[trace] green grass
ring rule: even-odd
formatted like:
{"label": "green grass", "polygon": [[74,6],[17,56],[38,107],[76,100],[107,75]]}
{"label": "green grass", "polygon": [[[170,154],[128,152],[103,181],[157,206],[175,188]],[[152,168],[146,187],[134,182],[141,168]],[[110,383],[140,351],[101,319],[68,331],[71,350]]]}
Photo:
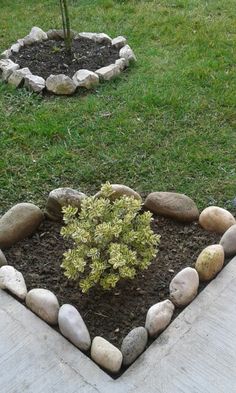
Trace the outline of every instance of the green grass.
{"label": "green grass", "polygon": [[[54,188],[67,186],[91,193],[98,189],[101,183],[107,180],[113,183],[123,183],[145,194],[152,191],[174,191],[184,193],[193,198],[200,208],[212,204],[228,207],[236,194],[236,58],[235,53],[236,35],[235,0],[191,0],[128,1],[102,0],[70,0],[71,25],[75,30],[106,32],[112,37],[125,34],[139,61],[114,81],[100,85],[95,91],[87,95],[68,98],[60,97],[44,99],[22,90],[15,91],[0,83],[0,211],[4,211],[14,203],[21,201],[30,201],[44,206],[48,192]],[[0,50],[4,50],[19,38],[24,37],[34,25],[47,29],[60,27],[60,16],[56,1],[14,0],[1,5]]]}

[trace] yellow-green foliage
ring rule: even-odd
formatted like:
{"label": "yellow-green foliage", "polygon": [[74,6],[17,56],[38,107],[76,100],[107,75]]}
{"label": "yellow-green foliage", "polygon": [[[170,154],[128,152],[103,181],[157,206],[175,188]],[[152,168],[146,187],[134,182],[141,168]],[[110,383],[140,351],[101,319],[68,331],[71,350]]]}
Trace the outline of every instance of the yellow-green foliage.
{"label": "yellow-green foliage", "polygon": [[99,283],[103,289],[110,289],[116,286],[117,282],[121,279],[134,279],[137,270],[142,270],[147,269],[156,254],[160,236],[154,234],[150,226],[152,215],[149,211],[140,215],[141,202],[133,197],[123,196],[113,202],[110,201],[109,196],[113,193],[111,184],[107,183],[101,187],[100,197],[88,197],[82,200],[81,207],[81,212],[77,215],[78,209],[70,206],[63,208],[65,226],[62,228],[61,233],[64,237],[73,239],[75,247],[64,253],[64,259],[61,266],[65,269],[65,275],[70,279],[79,280],[79,284],[83,292],[87,292],[90,288]]}

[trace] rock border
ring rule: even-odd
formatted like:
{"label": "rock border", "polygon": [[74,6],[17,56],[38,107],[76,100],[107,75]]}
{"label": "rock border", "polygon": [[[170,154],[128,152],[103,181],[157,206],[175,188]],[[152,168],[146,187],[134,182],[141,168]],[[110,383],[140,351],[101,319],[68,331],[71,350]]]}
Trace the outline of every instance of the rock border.
{"label": "rock border", "polygon": [[[90,335],[84,321],[76,308],[70,304],[60,306],[56,297],[50,290],[38,288],[27,291],[23,275],[13,267],[7,264],[4,254],[0,251],[0,288],[7,290],[25,302],[26,306],[42,319],[51,325],[58,325],[60,333],[77,347],[84,352],[90,351],[91,359],[104,369],[115,375],[120,371],[122,364],[126,367],[132,364],[146,348],[148,337],[155,338],[168,327],[171,321],[175,308],[181,308],[191,303],[198,293],[199,281],[211,281],[222,270],[226,256],[236,256],[236,248],[229,247],[229,243],[234,245],[236,236],[236,222],[234,217],[226,210],[216,206],[211,206],[202,211],[199,217],[199,223],[204,229],[209,230],[209,221],[211,225],[211,231],[219,231],[224,220],[224,230],[221,230],[222,237],[219,243],[205,247],[199,255],[195,264],[195,268],[189,267],[184,268],[173,277],[169,285],[170,294],[169,298],[150,307],[147,312],[145,326],[140,326],[132,329],[124,339],[120,350],[100,336],[95,336],[91,343]],[[52,191],[49,195],[46,205],[45,215],[52,220],[61,221],[61,212],[62,206],[72,204],[80,208],[81,199],[85,197],[84,193],[68,188],[61,188]],[[168,198],[163,201],[166,216],[172,215],[171,219],[177,219],[173,210],[173,198],[177,199],[176,206],[178,213],[181,206],[177,203],[182,203],[184,221],[190,221],[189,216],[184,215],[190,210],[188,205],[186,209],[186,197],[193,208],[193,216],[192,221],[196,221],[196,204],[190,199],[182,194],[168,193]],[[19,214],[20,207],[29,208],[33,215],[38,214],[41,218],[42,212],[36,205],[21,203],[8,210],[0,220],[0,236],[1,234],[1,223],[12,214]],[[112,199],[118,198],[122,195],[128,195],[141,200],[141,196],[137,192],[124,185],[112,184],[113,190]],[[144,206],[154,196],[157,204],[148,210],[164,209],[160,205],[160,195],[165,193],[150,193],[145,201]],[[25,210],[23,217],[29,222],[30,218]],[[30,228],[32,233],[36,230],[35,225]],[[168,202],[171,211],[166,211]],[[99,198],[99,192],[94,196]],[[14,242],[20,240],[15,237]],[[20,228],[18,221],[18,229]]]}
{"label": "rock border", "polygon": [[0,54],[0,79],[15,87],[24,87],[29,90],[38,93],[47,91],[56,95],[72,95],[81,88],[90,89],[96,86],[103,81],[108,81],[118,76],[131,63],[136,61],[136,57],[127,42],[126,38],[122,36],[118,36],[113,39],[104,33],[97,33],[83,32],[79,33],[71,31],[73,38],[84,37],[98,43],[107,43],[119,49],[119,58],[114,63],[96,70],[95,72],[85,69],[78,69],[72,78],[64,74],[50,75],[46,80],[40,76],[32,74],[28,67],[22,68],[17,64],[10,60],[10,56],[14,53],[18,53],[23,46],[30,45],[37,42],[41,42],[50,39],[62,39],[64,35],[63,31],[54,29],[45,32],[38,27],[34,26],[31,30],[29,34],[22,39],[18,39],[11,47]]}

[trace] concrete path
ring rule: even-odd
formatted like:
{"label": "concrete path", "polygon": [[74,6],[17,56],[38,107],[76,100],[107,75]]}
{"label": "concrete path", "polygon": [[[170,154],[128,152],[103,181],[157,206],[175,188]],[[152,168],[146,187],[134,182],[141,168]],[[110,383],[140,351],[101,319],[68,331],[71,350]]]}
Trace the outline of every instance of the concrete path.
{"label": "concrete path", "polygon": [[236,393],[236,258],[234,258],[223,270],[191,304],[179,316],[134,364],[116,381],[111,378],[82,353],[59,334],[4,291],[0,290],[0,393],[137,393]]}

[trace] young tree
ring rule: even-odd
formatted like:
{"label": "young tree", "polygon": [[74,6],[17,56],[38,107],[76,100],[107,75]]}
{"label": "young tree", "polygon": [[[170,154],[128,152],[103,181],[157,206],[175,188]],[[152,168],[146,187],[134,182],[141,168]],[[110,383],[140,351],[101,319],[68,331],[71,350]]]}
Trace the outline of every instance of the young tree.
{"label": "young tree", "polygon": [[66,50],[70,53],[71,51],[72,41],[70,27],[70,22],[68,8],[67,0],[60,0],[60,7],[61,11],[62,21],[64,36],[65,46]]}

